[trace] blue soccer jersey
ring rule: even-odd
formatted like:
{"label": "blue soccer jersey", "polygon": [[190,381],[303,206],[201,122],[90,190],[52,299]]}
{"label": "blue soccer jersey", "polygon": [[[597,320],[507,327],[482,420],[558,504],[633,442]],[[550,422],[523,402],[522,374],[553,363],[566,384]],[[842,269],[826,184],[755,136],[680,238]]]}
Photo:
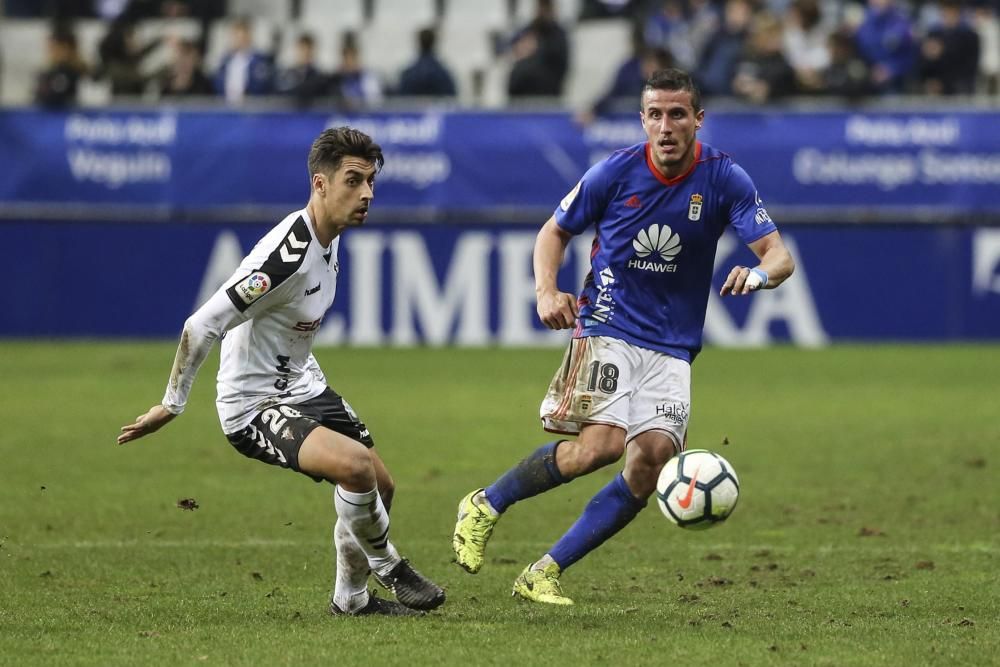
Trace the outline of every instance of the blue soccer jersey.
{"label": "blue soccer jersey", "polygon": [[567,233],[580,234],[593,224],[597,228],[591,255],[591,269],[579,297],[580,322],[573,336],[610,336],[647,349],[656,350],[690,362],[701,349],[703,328],[711,284],[717,242],[727,225],[731,225],[744,243],[750,243],[776,230],[746,172],[724,153],[698,141],[694,163],[687,173],[669,180],[654,168],[646,142],[618,151],[589,169],[576,187],[565,197],[555,212],[556,221]]}

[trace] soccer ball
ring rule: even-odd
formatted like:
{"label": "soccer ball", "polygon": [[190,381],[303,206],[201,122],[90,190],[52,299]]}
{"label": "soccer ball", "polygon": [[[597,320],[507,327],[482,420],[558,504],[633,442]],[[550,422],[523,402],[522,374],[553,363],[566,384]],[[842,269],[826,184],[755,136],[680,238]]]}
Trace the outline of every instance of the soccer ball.
{"label": "soccer ball", "polygon": [[656,494],[657,502],[664,515],[673,523],[684,528],[703,529],[718,525],[731,514],[739,499],[739,482],[732,465],[721,456],[707,450],[696,449],[683,452],[669,461],[663,468],[658,478]]}

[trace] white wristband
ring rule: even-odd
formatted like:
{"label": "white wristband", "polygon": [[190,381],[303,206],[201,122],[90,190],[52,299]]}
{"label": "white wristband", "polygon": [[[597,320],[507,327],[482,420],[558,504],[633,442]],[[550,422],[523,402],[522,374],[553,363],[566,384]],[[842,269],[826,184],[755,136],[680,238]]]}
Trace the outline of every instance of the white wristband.
{"label": "white wristband", "polygon": [[749,268],[749,273],[744,284],[747,286],[753,291],[764,288],[768,281],[768,276],[766,272],[758,267]]}

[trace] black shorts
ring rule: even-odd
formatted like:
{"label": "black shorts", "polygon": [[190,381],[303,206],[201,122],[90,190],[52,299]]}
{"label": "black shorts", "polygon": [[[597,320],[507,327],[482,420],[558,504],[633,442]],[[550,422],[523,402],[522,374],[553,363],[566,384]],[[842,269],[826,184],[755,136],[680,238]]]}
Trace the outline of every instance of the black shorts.
{"label": "black shorts", "polygon": [[[369,430],[346,401],[328,386],[319,396],[298,404],[277,404],[258,413],[247,427],[238,432],[226,434],[227,439],[242,455],[270,464],[302,472],[298,463],[298,456],[302,443],[315,428],[322,426],[359,442],[369,448],[375,446]],[[323,481],[311,475],[317,481]]]}

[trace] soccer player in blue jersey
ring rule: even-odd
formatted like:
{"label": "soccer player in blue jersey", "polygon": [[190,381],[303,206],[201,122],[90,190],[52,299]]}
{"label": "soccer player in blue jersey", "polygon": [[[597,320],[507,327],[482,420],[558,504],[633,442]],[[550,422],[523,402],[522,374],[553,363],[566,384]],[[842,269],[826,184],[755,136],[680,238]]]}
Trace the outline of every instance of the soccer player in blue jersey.
{"label": "soccer player in blue jersey", "polygon": [[[486,545],[500,516],[514,503],[549,490],[626,457],[623,471],[593,497],[573,526],[539,559],[526,567],[514,582],[513,594],[532,601],[561,605],[574,603],[563,593],[559,579],[564,571],[626,526],[647,503],[663,465],[685,447],[690,405],[690,365],[699,352],[718,238],[730,226],[760,260],[756,267],[734,266],[721,287],[721,295],[747,295],[757,290],[775,288],[791,275],[795,265],[748,174],[728,156],[695,138],[705,118],[698,90],[688,73],[672,68],[655,72],[642,90],[640,116],[648,141],[618,151],[586,172],[538,233],[534,252],[538,317],[551,329],[575,328],[561,368],[556,372],[540,410],[545,430],[579,437],[544,444],[484,489],[473,490],[460,502],[453,542],[458,564],[473,575],[483,566]],[[595,227],[590,273],[578,298],[557,289],[556,275],[571,237]]]}

